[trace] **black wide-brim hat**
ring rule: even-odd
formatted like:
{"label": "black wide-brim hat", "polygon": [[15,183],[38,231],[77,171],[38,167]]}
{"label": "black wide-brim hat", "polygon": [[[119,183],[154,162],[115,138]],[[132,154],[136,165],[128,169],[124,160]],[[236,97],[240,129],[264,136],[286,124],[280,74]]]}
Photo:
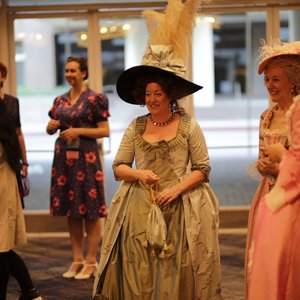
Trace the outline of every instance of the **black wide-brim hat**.
{"label": "black wide-brim hat", "polygon": [[133,92],[135,89],[139,78],[151,79],[160,78],[168,78],[176,88],[176,90],[172,92],[176,100],[183,98],[189,95],[194,93],[203,88],[203,87],[185,79],[169,71],[162,69],[158,67],[147,65],[140,65],[128,69],[123,72],[119,77],[117,81],[116,88],[118,94],[121,99],[126,102],[132,104],[140,105],[145,103],[145,99],[136,99]]}

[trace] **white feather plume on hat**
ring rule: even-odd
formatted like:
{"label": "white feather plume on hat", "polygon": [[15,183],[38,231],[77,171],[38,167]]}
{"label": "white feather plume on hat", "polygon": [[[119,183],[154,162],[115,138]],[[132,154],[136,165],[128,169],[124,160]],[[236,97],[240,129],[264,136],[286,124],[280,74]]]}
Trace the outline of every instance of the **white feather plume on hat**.
{"label": "white feather plume on hat", "polygon": [[147,25],[150,35],[148,42],[148,46],[153,45],[171,45],[177,57],[181,59],[186,63],[189,55],[189,50],[191,42],[193,30],[196,21],[196,17],[202,2],[208,2],[210,1],[196,0],[189,0],[184,3],[180,0],[169,0],[166,10],[162,13],[151,10],[145,10],[143,14],[146,18]]}

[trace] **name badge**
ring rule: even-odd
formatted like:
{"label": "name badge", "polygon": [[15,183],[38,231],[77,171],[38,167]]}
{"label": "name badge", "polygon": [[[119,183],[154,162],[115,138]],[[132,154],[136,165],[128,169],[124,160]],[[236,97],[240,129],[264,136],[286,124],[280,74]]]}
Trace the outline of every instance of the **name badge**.
{"label": "name badge", "polygon": [[67,144],[66,157],[68,159],[78,159],[79,157],[79,150],[80,138],[74,138],[76,139],[68,140]]}

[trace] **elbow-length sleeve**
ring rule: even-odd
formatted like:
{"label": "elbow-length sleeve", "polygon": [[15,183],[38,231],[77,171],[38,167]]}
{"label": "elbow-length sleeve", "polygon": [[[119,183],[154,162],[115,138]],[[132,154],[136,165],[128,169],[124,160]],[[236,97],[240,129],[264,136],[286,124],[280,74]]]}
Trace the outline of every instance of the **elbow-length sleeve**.
{"label": "elbow-length sleeve", "polygon": [[208,152],[205,138],[201,129],[197,122],[193,119],[192,118],[189,136],[189,153],[191,164],[191,171],[198,170],[199,170],[205,175],[207,182],[208,180],[211,168],[210,165]]}
{"label": "elbow-length sleeve", "polygon": [[59,96],[55,98],[53,102],[52,106],[49,111],[48,114],[48,116],[52,119],[57,119],[56,112],[57,107],[60,105],[61,105],[61,96]]}
{"label": "elbow-length sleeve", "polygon": [[[123,136],[112,167],[115,175],[115,171],[116,167],[122,164],[125,164],[131,167],[133,163],[135,155],[135,126],[136,120],[135,120],[131,122],[131,123],[127,128]],[[121,180],[120,179],[115,176],[116,181],[117,180]]]}
{"label": "elbow-length sleeve", "polygon": [[95,102],[93,102],[94,106],[94,110],[93,108],[94,114],[94,118],[95,122],[102,122],[107,121],[108,117],[110,116],[109,109],[109,102],[107,96],[104,94],[97,94],[95,97]]}

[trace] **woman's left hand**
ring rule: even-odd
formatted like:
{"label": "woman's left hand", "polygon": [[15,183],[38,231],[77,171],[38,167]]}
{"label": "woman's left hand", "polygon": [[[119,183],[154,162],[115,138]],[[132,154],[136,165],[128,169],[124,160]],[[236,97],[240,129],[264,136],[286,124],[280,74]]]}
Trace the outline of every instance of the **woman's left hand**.
{"label": "woman's left hand", "polygon": [[280,162],[283,155],[287,150],[286,149],[280,142],[274,144],[266,146],[263,150],[264,151],[264,155],[269,158],[271,162]]}
{"label": "woman's left hand", "polygon": [[178,197],[181,193],[177,187],[176,186],[172,186],[174,187],[168,188],[159,193],[156,198],[156,201],[159,206],[161,206],[165,207]]}
{"label": "woman's left hand", "polygon": [[61,132],[60,131],[60,136],[62,139],[66,141],[71,140],[79,136],[80,134],[80,128],[70,128],[65,130]]}

